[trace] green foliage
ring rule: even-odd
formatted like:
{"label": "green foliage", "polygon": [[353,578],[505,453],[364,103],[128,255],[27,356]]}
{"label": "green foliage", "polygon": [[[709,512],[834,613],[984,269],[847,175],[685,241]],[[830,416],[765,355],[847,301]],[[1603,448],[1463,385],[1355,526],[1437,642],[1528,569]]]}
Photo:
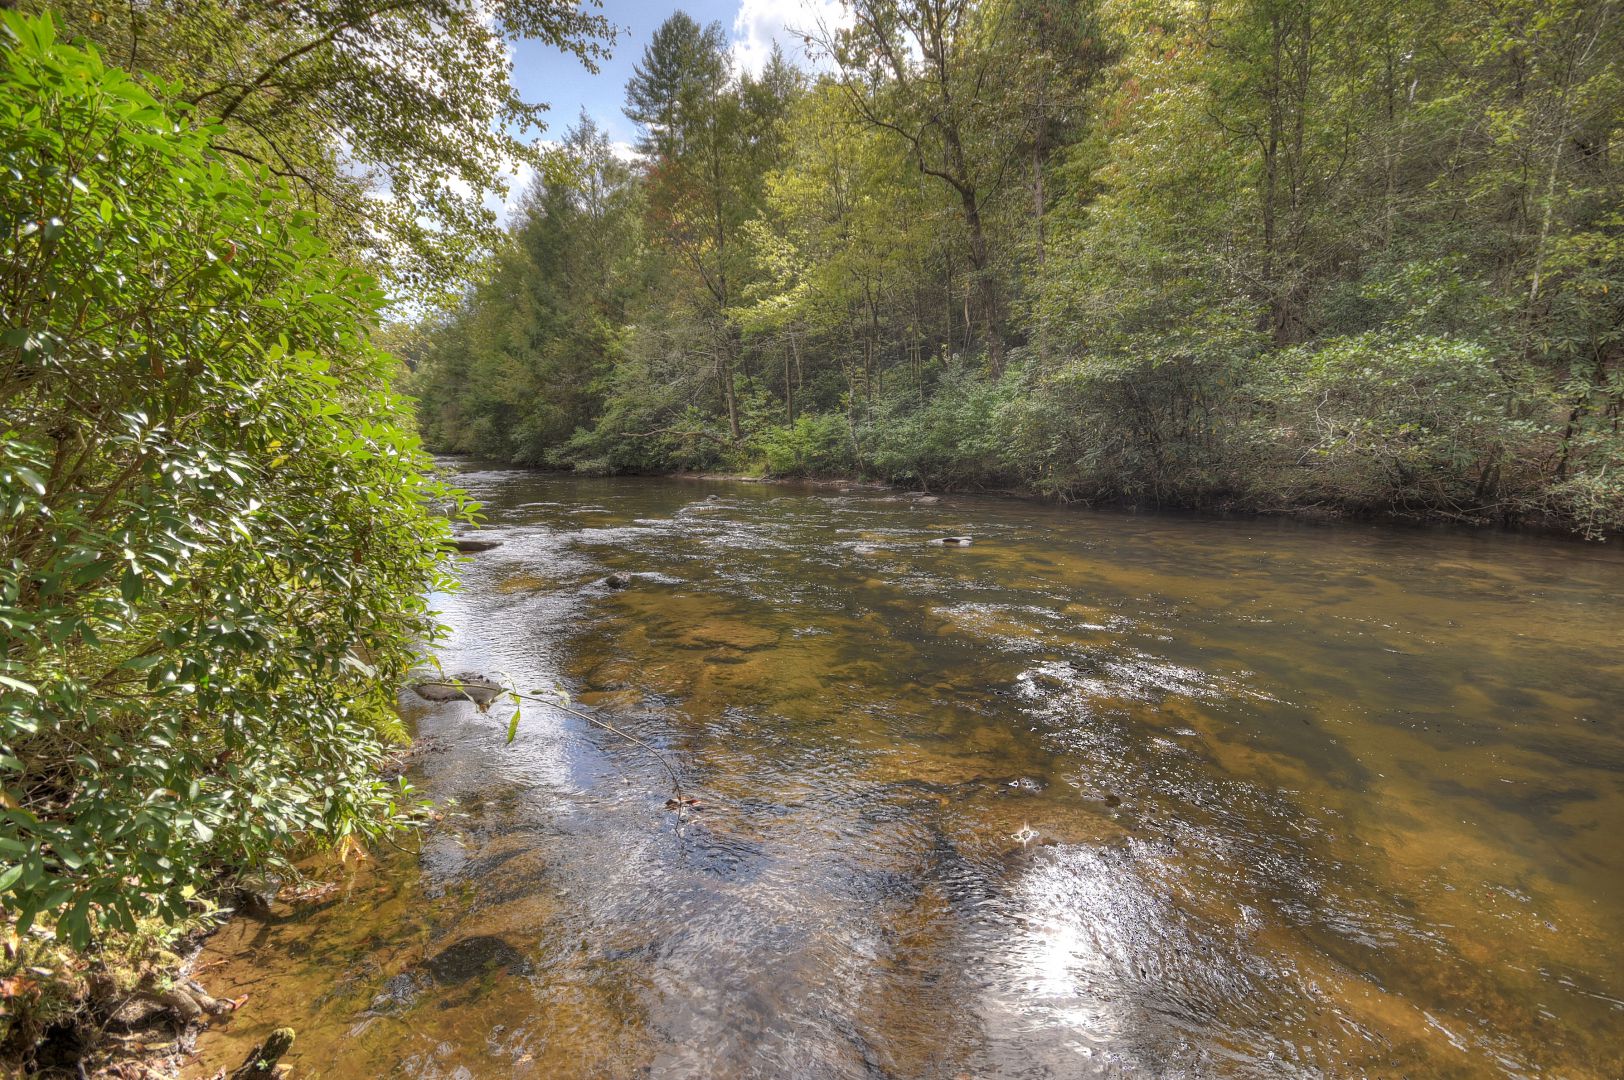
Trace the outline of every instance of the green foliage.
{"label": "green foliage", "polygon": [[375,771],[396,723],[392,692],[432,625],[424,590],[441,583],[439,548],[448,528],[436,509],[454,495],[423,476],[427,464],[387,383],[392,362],[367,340],[383,297],[374,281],[335,257],[287,192],[264,173],[244,174],[215,147],[223,129],[161,102],[175,87],[148,88],[87,50],[57,42],[52,20],[5,14],[0,69],[0,312],[7,328],[0,344],[0,681],[0,891],[20,930],[42,917],[80,948],[101,928],[133,929],[149,915],[176,922],[213,871],[274,861],[300,838],[368,837],[390,827],[408,807],[408,791]]}
{"label": "green foliage", "polygon": [[1028,483],[1039,490],[1069,498],[1146,500],[1154,504],[1197,505],[1232,498],[1249,466],[1236,421],[1254,411],[1255,335],[1214,318],[1210,336],[1191,331],[1186,336],[1131,334],[1056,367],[1042,378],[1037,391],[1022,402],[1014,427],[1019,459]]}
{"label": "green foliage", "polygon": [[1010,420],[1025,390],[1025,376],[1020,364],[1013,364],[997,382],[984,380],[973,371],[963,368],[944,374],[924,406],[917,406],[905,396],[886,402],[863,426],[865,456],[879,476],[889,480],[947,488],[998,486],[1015,482],[1015,459],[1012,452]]}
{"label": "green foliage", "polygon": [[488,250],[500,224],[486,202],[505,193],[518,166],[542,167],[544,152],[527,137],[542,130],[546,105],[525,101],[512,86],[510,41],[522,37],[548,42],[591,68],[613,30],[591,0],[236,0],[189,0],[181,4],[109,4],[96,0],[23,0],[25,9],[50,10],[69,31],[98,45],[109,62],[163,79],[185,80],[171,96],[222,120],[212,142],[217,153],[262,166],[289,182],[290,196],[315,215],[313,225],[348,257],[361,259],[413,296],[459,283],[470,260]]}
{"label": "green foliage", "polygon": [[798,417],[793,424],[769,426],[755,435],[755,448],[762,456],[768,473],[777,476],[812,477],[849,475],[857,465],[847,419],[837,414],[816,414]]}
{"label": "green foliage", "polygon": [[585,119],[570,133],[519,207],[519,220],[499,250],[488,274],[447,317],[423,328],[417,351],[432,358],[412,381],[409,388],[424,400],[419,423],[435,447],[526,464],[556,464],[560,448],[601,410],[605,373],[621,356],[626,295],[637,284],[640,271],[629,253],[637,235],[635,190],[628,185],[629,169],[617,159],[606,135]]}
{"label": "green foliage", "polygon": [[1504,505],[1507,492],[1526,492],[1549,464],[1523,455],[1546,434],[1539,419],[1548,412],[1518,389],[1522,382],[1498,371],[1489,348],[1456,338],[1371,333],[1326,340],[1281,356],[1271,376],[1279,382],[1272,396],[1277,421],[1261,433],[1277,455],[1268,474],[1275,494],[1287,503],[1324,503],[1408,511],[1474,520]]}
{"label": "green foliage", "polygon": [[[943,486],[1016,484],[1063,498],[1542,522],[1601,536],[1624,521],[1624,54],[1617,5],[1429,0],[1370,12],[1345,0],[856,0],[851,26],[818,36],[834,69],[812,81],[776,61],[758,78],[728,70],[720,33],[671,19],[627,90],[646,156],[625,178],[626,202],[639,207],[639,227],[618,234],[613,250],[644,270],[617,293],[616,346],[564,377],[539,373],[556,344],[551,330],[515,346],[473,333],[505,301],[477,294],[450,322],[469,333],[425,354],[424,369],[449,374],[425,390],[428,437],[436,446],[493,446],[495,433],[535,432],[548,462],[596,469],[763,468],[773,473],[839,469]],[[502,369],[524,391],[485,401],[458,373],[483,362]],[[600,394],[573,416],[566,442],[550,419],[551,399],[588,384]],[[546,289],[564,295],[596,294],[592,277],[551,276]],[[445,438],[434,416],[455,414],[457,431],[492,434],[492,441]],[[504,457],[535,460],[509,436]]]}

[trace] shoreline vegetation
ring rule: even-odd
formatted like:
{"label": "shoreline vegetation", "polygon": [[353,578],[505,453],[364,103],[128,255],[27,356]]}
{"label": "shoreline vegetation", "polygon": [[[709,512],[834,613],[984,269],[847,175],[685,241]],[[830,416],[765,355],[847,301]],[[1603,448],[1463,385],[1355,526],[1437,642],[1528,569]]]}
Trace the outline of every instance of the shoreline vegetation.
{"label": "shoreline vegetation", "polygon": [[[413,430],[409,402],[393,391],[398,363],[377,345],[389,288],[429,288],[434,269],[459,265],[490,224],[480,202],[502,186],[495,161],[513,141],[491,126],[533,114],[510,88],[504,36],[526,33],[591,56],[603,21],[551,0],[508,5],[496,23],[451,0],[365,5],[189,3],[184,11],[65,2],[0,11],[0,588],[0,1074],[48,1076],[149,1075],[109,1033],[132,1033],[135,1057],[163,1056],[213,1013],[233,1008],[187,982],[181,954],[247,894],[301,881],[296,866],[316,852],[353,853],[431,820],[431,811],[390,764],[407,738],[395,695],[439,631],[426,597],[453,584],[445,545],[472,510],[461,493],[438,482]],[[366,199],[366,161],[402,170],[393,204]],[[467,194],[414,191],[409,174],[428,158],[436,175],[462,175]],[[400,57],[417,56],[436,89],[407,96]],[[337,129],[351,133],[343,156],[332,141]]]}
{"label": "shoreline vegetation", "polygon": [[813,33],[814,67],[775,54],[758,72],[732,67],[723,30],[675,13],[649,42],[626,89],[625,114],[639,125],[638,159],[628,162],[590,118],[574,126],[520,203],[490,261],[457,302],[395,332],[426,446],[521,464],[607,473],[698,471],[867,476],[929,488],[1023,489],[1072,501],[1366,514],[1468,523],[1535,524],[1599,538],[1624,525],[1624,178],[1619,155],[1624,62],[1615,7],[1571,2],[1495,6],[1438,0],[1378,14],[1332,0],[1243,0],[1215,5],[1044,0],[852,0],[850,26]]}

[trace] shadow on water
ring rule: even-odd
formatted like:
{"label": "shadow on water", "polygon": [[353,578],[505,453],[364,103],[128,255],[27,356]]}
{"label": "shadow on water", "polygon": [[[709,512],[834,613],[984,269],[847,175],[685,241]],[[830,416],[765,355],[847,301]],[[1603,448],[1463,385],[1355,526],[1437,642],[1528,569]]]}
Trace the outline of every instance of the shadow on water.
{"label": "shadow on water", "polygon": [[[888,493],[469,471],[462,476],[505,544],[462,563],[464,590],[443,598],[446,668],[504,672],[523,686],[555,684],[669,758],[698,809],[666,811],[667,779],[645,750],[567,717],[530,709],[511,747],[502,711],[405,703],[423,742],[415,778],[448,812],[416,852],[385,851],[347,871],[341,902],[237,918],[207,946],[205,979],[217,993],[251,994],[248,1007],[203,1039],[196,1075],[207,1076],[279,1024],[300,1030],[292,1061],[305,1077],[1063,1077],[1624,1076],[1624,737],[1616,691],[1624,682],[1624,560],[1610,549],[1503,536],[1091,513],[965,498],[924,505]],[[611,570],[634,575],[621,592],[599,584]],[[929,544],[946,534],[975,536],[965,548]]]}

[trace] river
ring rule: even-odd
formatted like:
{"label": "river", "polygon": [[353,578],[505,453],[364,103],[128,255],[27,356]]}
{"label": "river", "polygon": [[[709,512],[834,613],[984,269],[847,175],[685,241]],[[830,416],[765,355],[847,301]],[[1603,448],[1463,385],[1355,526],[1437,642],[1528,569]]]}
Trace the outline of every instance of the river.
{"label": "river", "polygon": [[[348,865],[332,897],[234,919],[207,944],[199,977],[215,995],[250,995],[240,1012],[202,1037],[195,1075],[234,1065],[273,1026],[296,1027],[298,1078],[633,1077],[1336,1077],[1624,1077],[1624,560],[1614,546],[1486,533],[1100,512],[1012,501],[738,483],[557,476],[463,465],[460,482],[484,503],[497,548],[461,562],[462,590],[437,599],[451,633],[439,653],[446,668],[504,673],[523,689],[554,686],[634,740],[532,705],[507,743],[509,709],[406,702],[421,744],[412,775],[444,814],[428,834]],[[670,766],[694,805],[674,808]],[[600,583],[613,570],[635,575],[621,592]]]}

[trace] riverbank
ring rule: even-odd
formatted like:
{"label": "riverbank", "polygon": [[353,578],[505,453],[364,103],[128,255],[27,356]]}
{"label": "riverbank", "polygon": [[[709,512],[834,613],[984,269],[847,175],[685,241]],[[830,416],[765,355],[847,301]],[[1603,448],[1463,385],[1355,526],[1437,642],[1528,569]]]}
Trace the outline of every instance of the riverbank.
{"label": "riverbank", "polygon": [[1201,515],[1216,520],[1238,521],[1250,519],[1281,518],[1318,523],[1358,522],[1404,527],[1486,530],[1597,542],[1621,535],[1616,532],[1593,532],[1588,536],[1583,526],[1549,517],[1444,513],[1434,510],[1405,510],[1358,505],[1312,504],[1271,506],[1236,497],[1160,502],[1116,496],[1084,500],[1021,487],[987,488],[926,488],[852,476],[780,476],[678,471],[635,475],[665,476],[679,480],[704,480],[808,486],[812,488],[860,491],[886,491],[936,496],[957,495],[1008,499],[1088,509],[1133,513],[1144,511]]}
{"label": "riverbank", "polygon": [[[253,994],[215,980],[220,961],[204,957],[211,940],[241,918],[263,916],[276,909],[285,917],[332,900],[341,892],[341,882],[375,855],[352,842],[302,857],[292,872],[248,880],[222,870],[218,892],[194,898],[195,916],[176,927],[154,919],[143,921],[135,934],[108,934],[84,950],[71,947],[44,921],[19,938],[9,920],[0,925],[0,1077],[61,1077],[76,1080],[178,1080],[195,1058],[197,1041],[214,1026],[254,1012]],[[384,760],[376,775],[386,780],[402,776],[425,747],[414,739]],[[435,811],[424,818],[407,818],[430,826],[440,816]]]}
{"label": "riverbank", "polygon": [[1325,503],[1269,505],[1235,496],[1161,502],[1117,496],[1087,499],[1043,492],[1029,487],[927,487],[856,475],[777,475],[736,471],[684,470],[607,473],[509,464],[466,454],[432,451],[436,459],[549,475],[586,476],[628,476],[692,482],[726,482],[771,485],[827,491],[886,492],[902,496],[965,497],[1001,499],[1094,511],[1193,515],[1219,521],[1291,520],[1317,524],[1360,523],[1403,528],[1497,532],[1599,544],[1624,535],[1617,530],[1587,529],[1584,525],[1552,516],[1443,513],[1435,510],[1386,508],[1366,505]]}
{"label": "riverbank", "polygon": [[227,918],[215,913],[196,919],[195,927],[175,939],[155,923],[138,934],[108,936],[88,951],[73,950],[57,940],[50,928],[39,925],[20,937],[7,925],[0,977],[5,1009],[0,1019],[0,1076],[90,1077],[103,1080],[176,1076],[191,1054],[197,1036],[212,1019],[233,1012],[242,1002],[212,995],[200,980],[197,960],[205,941]]}

